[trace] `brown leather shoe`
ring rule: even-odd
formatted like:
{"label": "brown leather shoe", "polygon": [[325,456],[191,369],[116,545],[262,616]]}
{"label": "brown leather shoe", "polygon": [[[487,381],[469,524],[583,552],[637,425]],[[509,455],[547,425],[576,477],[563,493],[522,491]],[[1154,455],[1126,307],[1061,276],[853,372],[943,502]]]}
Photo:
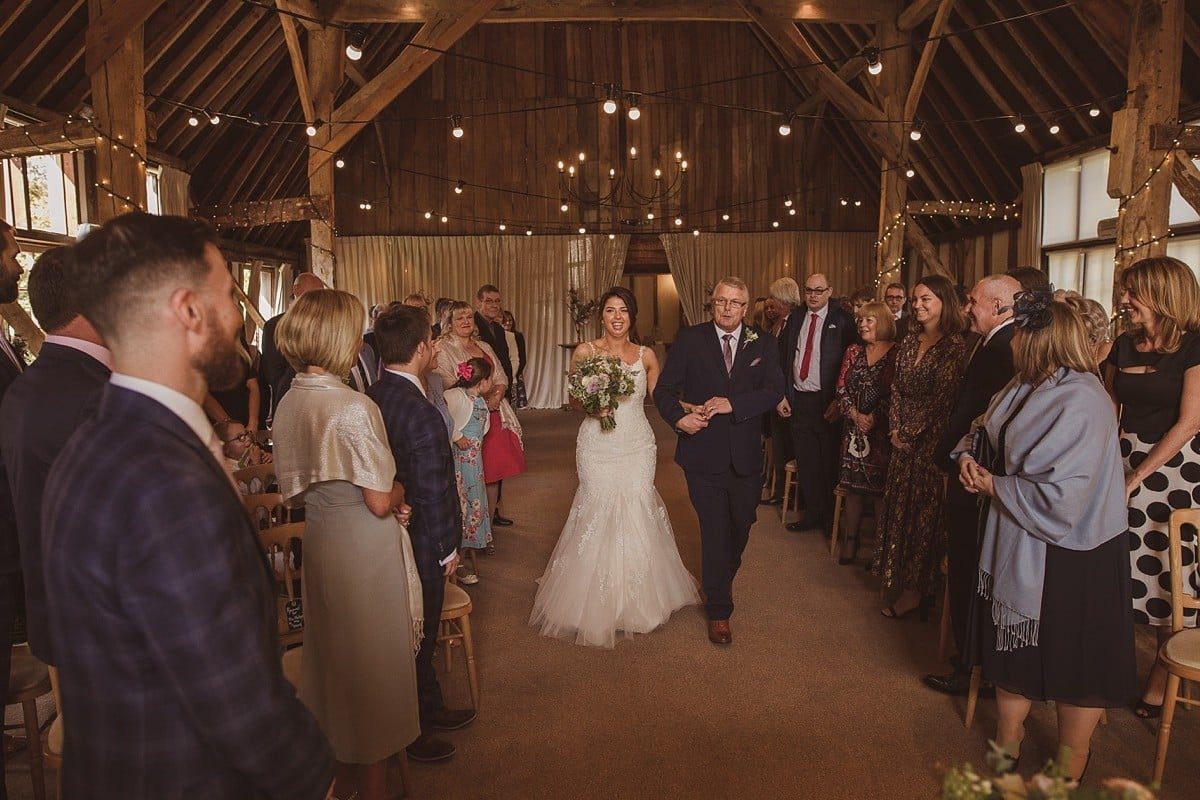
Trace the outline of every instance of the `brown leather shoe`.
{"label": "brown leather shoe", "polygon": [[732,636],[729,621],[727,620],[710,620],[708,623],[708,639],[715,644],[730,644],[732,641]]}

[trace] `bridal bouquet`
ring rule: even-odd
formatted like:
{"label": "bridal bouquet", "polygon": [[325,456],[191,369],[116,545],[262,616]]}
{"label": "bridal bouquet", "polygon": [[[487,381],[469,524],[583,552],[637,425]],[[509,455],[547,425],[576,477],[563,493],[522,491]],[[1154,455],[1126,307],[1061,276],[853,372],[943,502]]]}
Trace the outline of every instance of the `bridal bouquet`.
{"label": "bridal bouquet", "polygon": [[[596,355],[582,360],[568,376],[568,395],[578,401],[587,413],[596,415],[606,410],[615,411],[621,398],[631,395],[635,390],[633,372],[624,365],[619,358],[607,355]],[[606,431],[616,428],[616,420],[612,415],[600,417],[601,429]]]}

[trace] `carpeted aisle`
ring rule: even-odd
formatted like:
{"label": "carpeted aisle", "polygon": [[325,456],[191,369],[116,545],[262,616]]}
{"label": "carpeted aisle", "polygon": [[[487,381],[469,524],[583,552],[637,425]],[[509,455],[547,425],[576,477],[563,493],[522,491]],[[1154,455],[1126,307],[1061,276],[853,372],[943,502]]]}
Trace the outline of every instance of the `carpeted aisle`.
{"label": "carpeted aisle", "polygon": [[[707,641],[700,609],[686,609],[653,634],[619,642],[612,652],[539,637],[526,625],[536,584],[570,506],[575,487],[574,440],[579,418],[570,412],[542,411],[523,414],[530,471],[505,485],[505,511],[518,525],[497,532],[498,555],[480,560],[481,582],[470,589],[483,700],[478,721],[469,729],[452,735],[460,754],[445,765],[412,765],[417,798],[936,798],[941,765],[969,760],[981,765],[986,739],[994,730],[994,704],[982,701],[973,731],[962,728],[962,703],[933,694],[920,684],[918,675],[936,669],[937,622],[889,621],[879,614],[870,578],[861,567],[837,567],[820,535],[785,532],[774,509],[762,508],[735,586],[734,645],[720,650]],[[1119,710],[1097,736],[1089,781],[1114,774],[1147,779],[1153,763],[1154,729]],[[681,473],[672,461],[674,438],[654,415],[659,437],[658,487],[668,507],[685,563],[699,575],[699,537]],[[1193,797],[1200,778],[1196,754],[1200,732],[1196,711],[1178,715],[1163,799]],[[1031,766],[1054,754],[1054,717],[1051,705],[1035,708],[1023,762]],[[468,702],[462,659],[444,685],[453,703]]]}

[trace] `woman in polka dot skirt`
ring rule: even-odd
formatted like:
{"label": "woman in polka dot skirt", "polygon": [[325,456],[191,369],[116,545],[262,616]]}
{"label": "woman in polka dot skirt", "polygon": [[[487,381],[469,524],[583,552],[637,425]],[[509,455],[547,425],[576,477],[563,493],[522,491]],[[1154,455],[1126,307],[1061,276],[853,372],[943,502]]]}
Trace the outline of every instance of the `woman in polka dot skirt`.
{"label": "woman in polka dot skirt", "polygon": [[[1111,393],[1121,408],[1121,451],[1125,461],[1131,555],[1132,593],[1136,622],[1156,626],[1160,644],[1169,636],[1171,622],[1168,523],[1173,509],[1200,506],[1200,290],[1188,265],[1166,256],[1143,259],[1128,267],[1122,277],[1121,305],[1132,327],[1117,339],[1105,364],[1105,379]],[[1153,668],[1135,712],[1144,719],[1160,717],[1167,674],[1156,664]],[[1195,532],[1184,529],[1185,545],[1183,552],[1183,586],[1200,595],[1200,577],[1195,556]],[[1195,610],[1185,613],[1185,625],[1194,627],[1198,621]]]}

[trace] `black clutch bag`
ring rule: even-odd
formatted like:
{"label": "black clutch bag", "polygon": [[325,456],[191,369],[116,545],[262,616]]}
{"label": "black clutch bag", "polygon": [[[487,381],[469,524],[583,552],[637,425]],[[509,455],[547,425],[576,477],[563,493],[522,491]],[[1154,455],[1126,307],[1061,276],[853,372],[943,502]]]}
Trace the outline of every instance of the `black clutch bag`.
{"label": "black clutch bag", "polygon": [[869,414],[874,412],[878,407],[882,399],[882,393],[876,383],[868,383],[862,386],[855,404],[857,411],[862,414]]}

